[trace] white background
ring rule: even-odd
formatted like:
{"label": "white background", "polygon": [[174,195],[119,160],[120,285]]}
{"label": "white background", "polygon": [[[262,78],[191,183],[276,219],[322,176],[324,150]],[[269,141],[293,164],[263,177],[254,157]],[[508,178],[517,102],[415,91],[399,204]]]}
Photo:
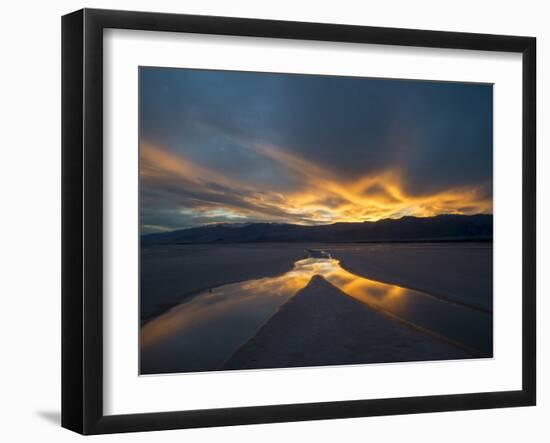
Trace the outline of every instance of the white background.
{"label": "white background", "polygon": [[[544,2],[463,2],[450,4],[436,1],[338,2],[299,2],[194,1],[181,4],[164,1],[90,1],[86,3],[63,1],[4,4],[1,32],[2,58],[0,108],[2,115],[2,162],[0,190],[2,206],[1,229],[3,239],[0,251],[3,268],[0,291],[2,297],[0,395],[2,424],[0,435],[6,441],[69,441],[84,438],[58,427],[60,378],[60,116],[60,15],[83,6],[236,16],[494,33],[533,35],[538,37],[539,114],[539,188],[542,196],[547,195],[548,179],[543,178],[540,170],[547,158],[541,150],[545,133],[544,122],[550,119],[543,111],[550,99],[540,80],[549,76],[550,34]],[[186,438],[192,441],[294,441],[303,440],[332,441],[336,439],[434,441],[460,442],[485,438],[497,441],[549,441],[550,385],[545,379],[550,367],[546,342],[550,335],[550,325],[542,323],[548,304],[542,295],[550,289],[548,271],[539,281],[539,407],[446,413],[183,431],[175,431],[98,437],[94,440],[159,441],[177,441]],[[548,244],[543,253],[539,254],[539,273],[548,266]],[[540,208],[539,225],[548,222],[548,204]],[[539,228],[539,246],[549,238]]]}

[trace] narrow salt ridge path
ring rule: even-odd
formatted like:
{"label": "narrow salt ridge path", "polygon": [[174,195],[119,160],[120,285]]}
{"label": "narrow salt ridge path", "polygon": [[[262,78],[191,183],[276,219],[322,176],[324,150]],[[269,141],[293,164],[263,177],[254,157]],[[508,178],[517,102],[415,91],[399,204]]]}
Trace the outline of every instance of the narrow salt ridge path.
{"label": "narrow salt ridge path", "polygon": [[385,363],[419,361],[448,360],[471,358],[471,355],[462,349],[430,335],[404,325],[400,322],[366,306],[357,300],[343,293],[321,276],[315,275],[306,286],[279,309],[277,313],[246,343],[242,346],[222,365],[223,369],[250,369],[316,366],[327,366],[347,364]]}

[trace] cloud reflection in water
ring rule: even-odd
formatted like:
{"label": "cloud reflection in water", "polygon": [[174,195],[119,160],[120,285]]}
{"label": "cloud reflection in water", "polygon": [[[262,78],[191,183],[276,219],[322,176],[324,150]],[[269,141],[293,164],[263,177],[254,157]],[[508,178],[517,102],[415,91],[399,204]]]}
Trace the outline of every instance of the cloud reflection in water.
{"label": "cloud reflection in water", "polygon": [[[208,370],[215,369],[244,343],[253,336],[258,330],[277,310],[284,303],[305,286],[314,275],[320,275],[348,295],[369,306],[389,312],[396,316],[477,349],[483,348],[483,344],[477,341],[478,333],[490,326],[486,316],[464,307],[445,302],[417,291],[360,277],[344,269],[338,259],[310,257],[296,262],[293,269],[281,276],[264,278],[226,285],[203,292],[144,325],[140,331],[141,373],[178,372]],[[463,327],[465,320],[470,325],[467,329]],[[473,335],[465,331],[474,330]]]}

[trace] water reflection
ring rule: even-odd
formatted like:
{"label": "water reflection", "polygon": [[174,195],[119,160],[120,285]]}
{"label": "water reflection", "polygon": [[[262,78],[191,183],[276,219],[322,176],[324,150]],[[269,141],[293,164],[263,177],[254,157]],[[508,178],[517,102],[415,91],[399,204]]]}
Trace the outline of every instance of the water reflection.
{"label": "water reflection", "polygon": [[489,354],[492,346],[492,329],[491,316],[465,307],[449,303],[420,292],[363,278],[342,268],[339,261],[323,251],[310,251],[310,257],[296,262],[292,271],[278,277],[264,278],[226,285],[204,292],[144,325],[140,331],[141,373],[157,373],[215,370],[259,329],[276,311],[278,307],[304,287],[314,275],[320,275],[348,295],[371,307],[386,311],[413,324],[429,330],[468,347]]}
{"label": "water reflection", "polygon": [[467,307],[442,300],[422,292],[379,282],[360,277],[342,268],[337,259],[323,277],[348,295],[374,308],[385,311],[413,325],[434,333],[465,348],[477,356],[490,356],[492,352],[492,315]]}

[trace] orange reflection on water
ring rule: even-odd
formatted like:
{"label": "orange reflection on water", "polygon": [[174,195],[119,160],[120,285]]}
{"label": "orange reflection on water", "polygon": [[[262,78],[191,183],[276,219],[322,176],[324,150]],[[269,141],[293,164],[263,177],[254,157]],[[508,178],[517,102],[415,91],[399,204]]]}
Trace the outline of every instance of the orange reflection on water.
{"label": "orange reflection on water", "polygon": [[[258,279],[227,285],[199,294],[189,301],[178,306],[143,326],[140,333],[141,348],[145,349],[175,334],[187,332],[200,336],[202,328],[211,328],[214,321],[218,329],[227,323],[227,328],[238,328],[243,317],[254,327],[258,328],[275,312],[277,308],[301,289],[305,287],[313,276],[320,275],[347,294],[371,306],[388,308],[390,304],[398,303],[407,290],[398,286],[385,284],[360,277],[342,268],[338,260],[330,258],[308,258],[295,262],[294,269],[280,276]],[[248,331],[246,335],[256,331]]]}
{"label": "orange reflection on water", "polygon": [[221,324],[227,323],[229,327],[237,327],[232,322],[235,316],[241,315],[250,318],[257,317],[259,325],[265,320],[265,316],[273,314],[278,306],[306,285],[313,275],[311,270],[302,269],[297,261],[294,269],[281,276],[253,280],[232,284],[225,285],[199,294],[192,299],[172,309],[163,315],[149,322],[142,327],[140,333],[140,345],[142,349],[146,348],[174,334],[187,330],[195,332],[203,326],[208,327],[207,323],[214,322]]}
{"label": "orange reflection on water", "polygon": [[323,277],[332,284],[348,295],[362,302],[372,306],[387,309],[391,309],[397,304],[402,303],[402,298],[407,294],[408,290],[399,286],[387,284],[361,277],[350,272],[341,267],[339,260],[333,259],[319,259],[311,258],[295,263],[309,278],[317,274]]}

